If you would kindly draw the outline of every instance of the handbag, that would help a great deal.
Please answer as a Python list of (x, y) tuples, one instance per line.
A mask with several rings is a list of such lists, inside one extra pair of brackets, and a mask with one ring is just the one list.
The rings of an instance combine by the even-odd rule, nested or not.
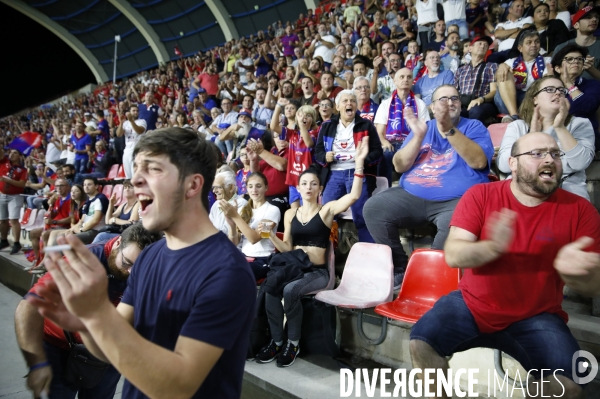
[(486, 61), (482, 61), (483, 65), (479, 70), (477, 74), (475, 83), (471, 94), (460, 94), (461, 107), (466, 110), (471, 102), (475, 97), (476, 99), (475, 94), (479, 89), (481, 85), (482, 77), (483, 73), (485, 69)]
[(338, 322), (336, 307), (331, 305), (326, 304), (310, 296), (301, 298), (303, 314), (300, 345), (305, 353), (311, 353), (320, 354), (336, 358), (340, 356), (341, 352), (339, 346), (340, 339), (339, 335)]
[(102, 361), (95, 357), (87, 350), (83, 344), (79, 344), (75, 342), (71, 333), (63, 330), (70, 348), (67, 364), (64, 371), (64, 378), (67, 383), (79, 389), (90, 389), (95, 387), (102, 379), (110, 364)]

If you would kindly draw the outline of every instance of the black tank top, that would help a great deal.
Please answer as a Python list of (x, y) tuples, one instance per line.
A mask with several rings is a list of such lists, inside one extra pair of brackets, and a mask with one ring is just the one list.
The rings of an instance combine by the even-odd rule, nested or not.
[(291, 235), (294, 246), (311, 246), (323, 248), (327, 248), (329, 244), (329, 240), (331, 228), (327, 227), (318, 212), (307, 224), (302, 224), (297, 217), (297, 209), (291, 224)]
[(129, 220), (131, 216), (131, 213), (137, 203), (137, 200), (133, 205), (129, 211), (130, 212), (125, 213), (125, 209), (127, 205), (127, 203), (124, 204), (120, 215), (118, 219), (125, 220)]

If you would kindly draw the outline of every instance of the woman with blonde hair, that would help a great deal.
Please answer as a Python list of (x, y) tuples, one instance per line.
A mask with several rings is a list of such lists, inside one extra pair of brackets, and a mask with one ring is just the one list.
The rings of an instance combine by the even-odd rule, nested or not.
[(265, 194), (268, 189), (268, 182), (266, 176), (259, 172), (249, 174), (246, 184), (247, 192), (250, 198), (246, 205), (241, 210), (238, 214), (237, 207), (224, 200), (219, 200), (219, 206), (226, 217), (226, 221), (229, 225), (228, 236), (233, 243), (238, 246), (247, 258), (257, 280), (266, 277), (269, 270), (267, 260), (270, 255), (275, 252), (275, 246), (269, 238), (271, 231), (275, 232), (281, 217), (279, 209), (266, 201)]
[[(562, 188), (590, 200), (586, 187), (586, 177), (585, 170), (590, 164), (594, 157), (594, 132), (590, 121), (585, 118), (574, 117), (569, 114), (570, 103), (566, 98), (568, 92), (561, 80), (553, 76), (546, 76), (535, 81), (526, 94), (520, 108), (520, 116), (523, 120), (517, 120), (509, 124), (503, 138), (496, 163), (499, 169), (505, 173), (510, 173), (509, 160), (513, 145), (518, 138), (530, 132), (543, 132), (552, 136), (559, 145), (563, 169), (562, 182)], [(536, 158), (541, 162), (549, 155), (544, 148), (517, 155)], [(539, 176), (533, 176), (538, 180), (543, 178), (543, 170)]]

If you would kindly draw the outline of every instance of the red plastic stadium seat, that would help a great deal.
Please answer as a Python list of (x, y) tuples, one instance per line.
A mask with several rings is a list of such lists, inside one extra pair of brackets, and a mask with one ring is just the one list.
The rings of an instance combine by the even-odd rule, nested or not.
[(460, 269), (452, 269), (446, 264), (443, 250), (416, 249), (410, 258), (400, 293), (396, 300), (379, 305), (375, 308), (375, 312), (386, 317), (407, 322), (414, 323), (420, 319), (435, 303), (441, 297), (457, 289), (460, 276)]
[(102, 180), (112, 180), (116, 178), (118, 173), (119, 167), (119, 165), (117, 164), (113, 164), (115, 165), (112, 165), (109, 171), (108, 175), (106, 179), (99, 179)]
[(488, 126), (488, 130), (495, 150), (497, 152), (500, 146), (505, 133), (506, 129), (508, 125), (507, 123), (495, 123), (497, 124), (492, 124)]
[(125, 179), (126, 177), (126, 176), (123, 165), (119, 165), (117, 176), (116, 178), (119, 179)]
[(116, 202), (116, 206), (120, 205), (122, 203), (123, 197), (123, 185), (121, 184), (117, 184), (119, 185), (115, 185), (113, 188), (112, 194), (115, 194), (116, 196), (117, 201)]
[(113, 186), (111, 185), (107, 185), (103, 187), (102, 192), (107, 198), (110, 198), (113, 191)]

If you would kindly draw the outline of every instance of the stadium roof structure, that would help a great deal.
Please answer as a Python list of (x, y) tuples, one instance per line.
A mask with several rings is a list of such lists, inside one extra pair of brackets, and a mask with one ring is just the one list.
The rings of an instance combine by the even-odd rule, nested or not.
[(294, 21), (300, 13), (305, 13), (308, 8), (316, 9), (316, 0), (113, 0), (0, 0), (44, 26), (68, 44), (87, 64), (98, 82), (106, 82), (112, 80), (115, 36), (119, 35), (122, 40), (118, 43), (117, 66), (117, 80), (178, 58), (174, 51), (176, 45), (185, 56), (220, 45), (229, 40), (256, 33), (276, 21)]

